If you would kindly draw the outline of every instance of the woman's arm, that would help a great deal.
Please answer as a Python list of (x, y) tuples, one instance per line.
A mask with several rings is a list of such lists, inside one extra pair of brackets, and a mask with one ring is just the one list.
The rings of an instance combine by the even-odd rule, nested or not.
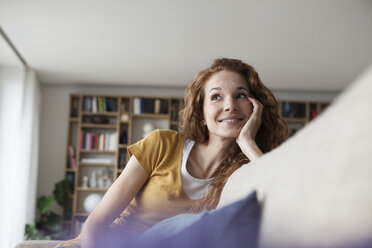
[(247, 157), (251, 162), (261, 157), (263, 153), (256, 143), (255, 140), (256, 135), (260, 127), (262, 122), (262, 118), (261, 118), (263, 110), (263, 106), (260, 102), (253, 98), (249, 96), (249, 100), (253, 106), (253, 110), (251, 116), (242, 128), (239, 135), (236, 140), (237, 144), (238, 144), (242, 151)]
[(105, 247), (104, 237), (113, 221), (117, 218), (128, 205), (142, 187), (148, 178), (148, 175), (133, 154), (123, 171), (106, 193), (98, 205), (89, 216), (84, 224), (81, 236), (81, 246), (85, 248), (101, 247)]

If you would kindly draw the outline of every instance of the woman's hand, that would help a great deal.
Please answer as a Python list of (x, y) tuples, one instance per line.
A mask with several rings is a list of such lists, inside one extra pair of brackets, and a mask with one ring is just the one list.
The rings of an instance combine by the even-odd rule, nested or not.
[(262, 152), (255, 142), (255, 138), (260, 127), (262, 122), (262, 118), (263, 106), (259, 101), (249, 96), (249, 100), (253, 106), (253, 110), (251, 115), (246, 123), (245, 123), (236, 139), (237, 144), (238, 144), (242, 151), (247, 157), (251, 161), (252, 161), (262, 156)]

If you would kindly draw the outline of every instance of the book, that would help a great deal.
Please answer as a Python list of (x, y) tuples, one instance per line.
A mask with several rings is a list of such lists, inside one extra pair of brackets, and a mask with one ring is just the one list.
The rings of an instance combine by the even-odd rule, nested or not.
[(94, 145), (93, 149), (96, 150), (100, 149), (99, 148), (99, 135), (100, 134), (96, 133), (94, 135)]
[(105, 143), (104, 150), (110, 150), (110, 146), (109, 148), (110, 142), (110, 137), (109, 133), (105, 133)]
[(99, 112), (103, 112), (102, 97), (98, 97), (98, 110)]
[(102, 97), (102, 110), (103, 112), (107, 112), (106, 99), (106, 97)]
[(144, 98), (140, 98), (140, 113), (145, 113), (145, 99)]
[(141, 112), (141, 102), (140, 98), (134, 98), (133, 101), (133, 113), (136, 114), (140, 114)]
[(154, 111), (157, 115), (158, 114), (160, 113), (161, 104), (161, 100), (159, 99), (157, 99), (155, 100)]
[(94, 96), (92, 98), (92, 112), (97, 112), (98, 111), (97, 106), (97, 98), (98, 97)]
[(144, 98), (146, 99), (143, 99), (144, 104), (143, 104), (144, 106), (142, 114), (143, 113), (153, 113), (155, 112), (154, 107), (155, 109), (155, 99), (150, 99)]
[(72, 173), (67, 173), (66, 176), (69, 182), (69, 187), (71, 196), (73, 193), (74, 195), (74, 174)]
[(72, 169), (76, 169), (76, 163), (74, 150), (72, 146), (69, 146), (68, 151), (69, 149), (69, 154), (70, 166)]
[(79, 145), (80, 149), (84, 149), (84, 147), (85, 141), (84, 143), (85, 134), (84, 130), (80, 130), (79, 143)]
[(105, 140), (104, 134), (100, 133), (102, 134), (99, 134), (99, 150), (104, 150), (104, 146)]
[(115, 109), (114, 104), (111, 98), (106, 98), (106, 101), (107, 111), (112, 112), (116, 112), (116, 107)]
[(109, 150), (116, 150), (117, 138), (117, 134), (115, 133), (111, 133), (110, 136)]

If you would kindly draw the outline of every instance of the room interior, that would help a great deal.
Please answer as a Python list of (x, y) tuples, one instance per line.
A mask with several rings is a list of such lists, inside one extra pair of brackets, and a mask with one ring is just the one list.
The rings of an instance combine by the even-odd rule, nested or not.
[[(207, 67), (216, 58), (223, 57), (238, 58), (254, 66), (265, 84), (273, 91), (279, 100), (296, 101), (331, 102), (342, 92), (369, 66), (372, 60), (372, 2), (364, 0), (350, 1), (297, 1), (287, 0), (271, 1), (243, 1), (231, 2), (191, 1), (179, 3), (167, 1), (138, 2), (126, 1), (64, 1), (60, 2), (42, 1), (0, 1), (0, 105), (0, 162), (0, 198), (3, 202), (0, 213), (4, 222), (0, 224), (0, 247), (12, 247), (24, 239), (24, 225), (33, 221), (36, 213), (36, 198), (51, 194), (55, 183), (64, 178), (66, 170), (68, 142), (70, 94), (83, 95), (136, 96), (166, 98), (182, 98), (186, 87), (200, 69)], [(54, 203), (51, 209), (62, 214), (61, 208)], [(16, 220), (9, 218), (17, 213)]]

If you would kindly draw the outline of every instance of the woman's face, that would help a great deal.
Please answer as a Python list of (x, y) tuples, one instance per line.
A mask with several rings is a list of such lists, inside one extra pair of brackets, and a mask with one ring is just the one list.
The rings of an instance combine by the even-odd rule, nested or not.
[(229, 71), (220, 71), (216, 73), (208, 80), (204, 86), (204, 101), (203, 105), (204, 123), (207, 127), (209, 132), (209, 137), (216, 136), (223, 138), (236, 138), (239, 134), (242, 127), (247, 121), (252, 113), (253, 107), (251, 103), (248, 99), (250, 93), (247, 82), (240, 74)]

